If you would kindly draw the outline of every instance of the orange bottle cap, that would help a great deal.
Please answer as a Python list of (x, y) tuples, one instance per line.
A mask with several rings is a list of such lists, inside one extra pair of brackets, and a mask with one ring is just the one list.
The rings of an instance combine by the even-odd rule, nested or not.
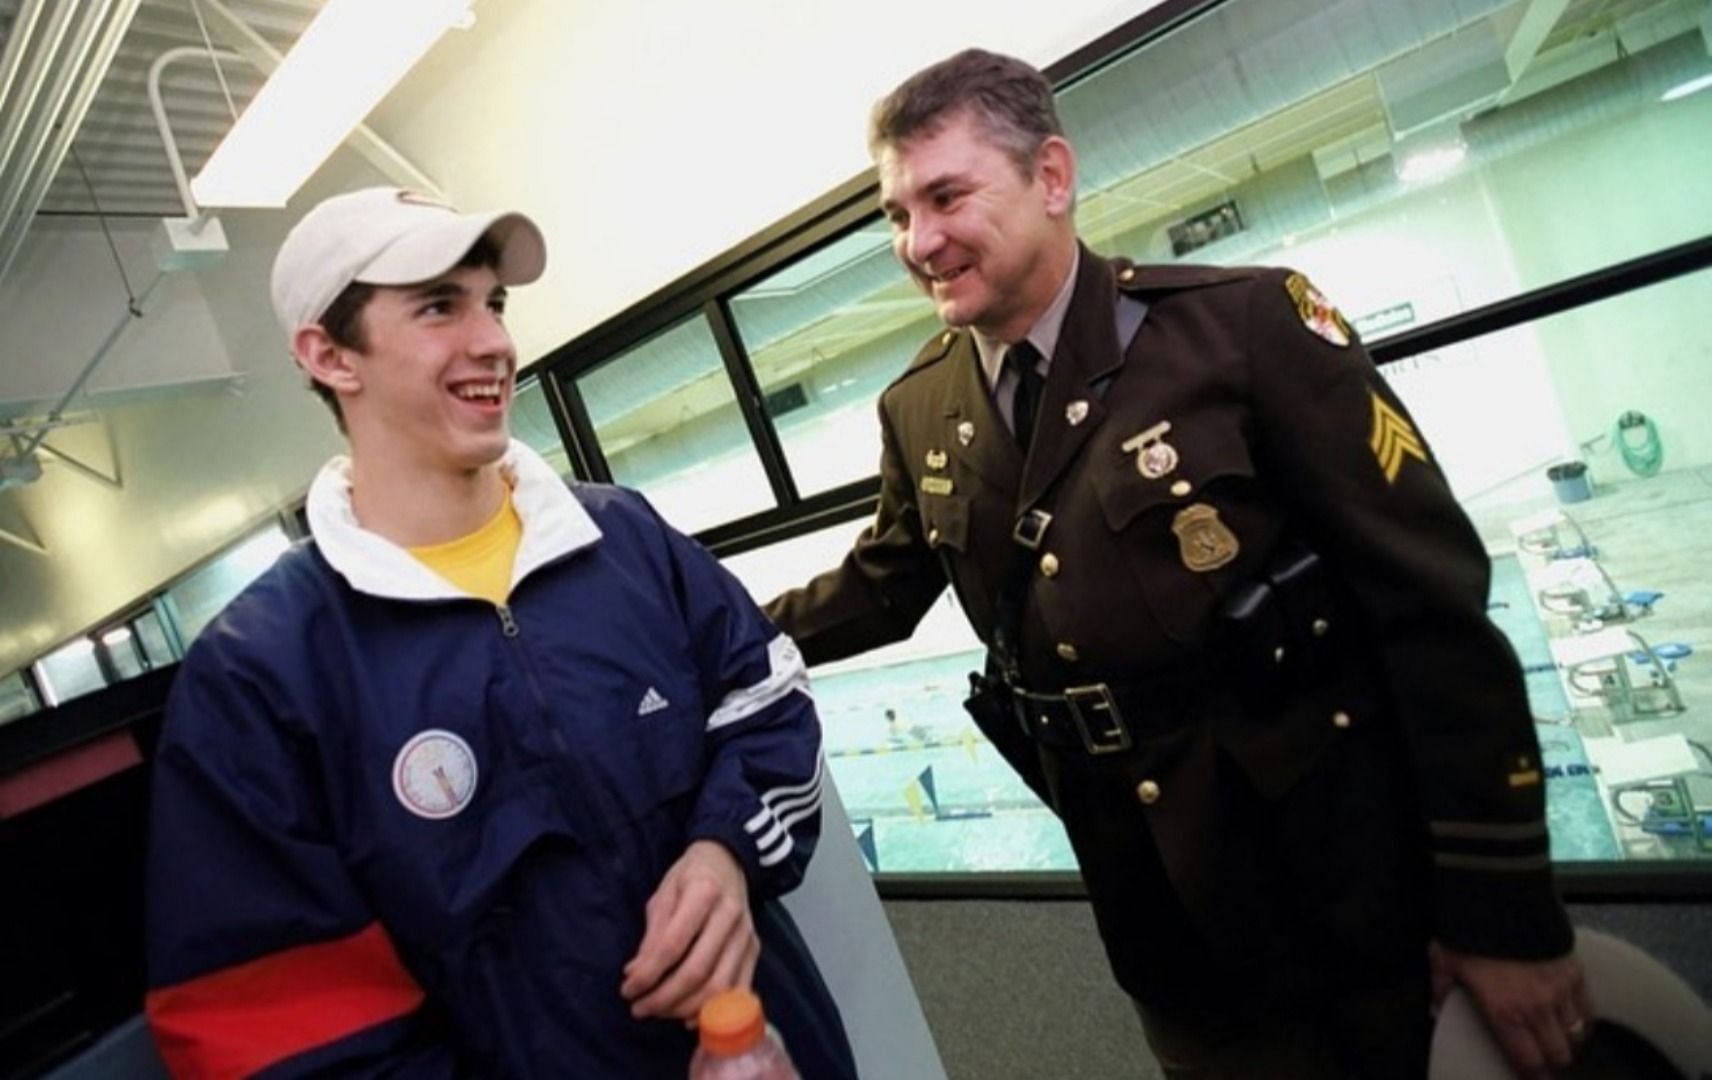
[(709, 999), (701, 1008), (698, 1020), (700, 1045), (711, 1054), (731, 1056), (743, 1053), (759, 1042), (765, 1032), (765, 1021), (760, 1000), (756, 995), (746, 989), (731, 989), (720, 993)]

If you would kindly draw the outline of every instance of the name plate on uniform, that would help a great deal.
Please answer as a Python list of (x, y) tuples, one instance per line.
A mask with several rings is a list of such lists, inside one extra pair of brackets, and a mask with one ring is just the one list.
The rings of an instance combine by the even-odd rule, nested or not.
[(924, 493), (936, 495), (948, 495), (953, 492), (954, 486), (951, 478), (938, 476), (931, 476), (922, 478), (921, 489)]

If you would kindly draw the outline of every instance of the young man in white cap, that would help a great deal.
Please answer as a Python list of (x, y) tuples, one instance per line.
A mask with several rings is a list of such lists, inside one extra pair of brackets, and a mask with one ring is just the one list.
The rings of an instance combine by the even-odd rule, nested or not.
[(273, 301), (298, 363), (335, 410), (352, 450), (320, 471), (307, 500), (313, 541), (287, 553), (197, 639), (176, 682), (156, 762), (148, 908), (149, 1018), (166, 1063), (177, 1075), (683, 1076), (694, 1042), (686, 1022), (715, 990), (754, 984), (806, 1077), (855, 1076), (837, 1010), (777, 897), (799, 882), (818, 831), (820, 736), (800, 656), (705, 551), (667, 527), (636, 494), (594, 485), (566, 486), (543, 460), (506, 434), (517, 359), (503, 320), (506, 289), (538, 278), (546, 257), (539, 229), (521, 213), (467, 215), (412, 193), (385, 187), (335, 197), (314, 208), (287, 238), (274, 265)]

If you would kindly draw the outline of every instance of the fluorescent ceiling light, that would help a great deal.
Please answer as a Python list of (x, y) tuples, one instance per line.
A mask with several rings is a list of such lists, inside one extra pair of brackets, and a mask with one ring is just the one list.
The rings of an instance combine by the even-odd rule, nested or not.
[(1398, 170), (1399, 177), (1405, 184), (1421, 184), (1444, 177), (1455, 170), (1466, 159), (1467, 149), (1464, 144), (1457, 142), (1446, 145), (1437, 145), (1412, 152), (1407, 155)]
[(203, 207), (281, 207), (450, 26), (468, 24), (470, 0), (329, 0), (255, 97), (190, 186), (196, 201)]
[(1668, 102), (1680, 99), (1705, 89), (1712, 88), (1712, 74), (1708, 74), (1680, 84), (1665, 92), (1660, 98), (1661, 102)]

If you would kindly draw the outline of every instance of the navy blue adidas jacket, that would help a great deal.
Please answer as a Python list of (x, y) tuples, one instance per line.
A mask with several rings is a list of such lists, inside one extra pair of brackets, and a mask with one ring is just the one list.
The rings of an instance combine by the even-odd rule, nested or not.
[(401, 549), (356, 525), (342, 461), (324, 469), (309, 497), (314, 543), (293, 548), (197, 639), (176, 682), (156, 762), (148, 895), (149, 1020), (175, 1075), (682, 1077), (694, 1036), (673, 1020), (633, 1021), (618, 986), (644, 931), (644, 906), (667, 870), (694, 839), (721, 841), (745, 866), (762, 951), (755, 986), (806, 1078), (855, 1076), (837, 1010), (778, 898), (800, 881), (819, 829), (820, 734), (800, 656), (709, 554), (665, 525), (638, 496), (612, 487), (565, 487), (539, 457), (515, 442), (506, 463), (525, 530), (506, 607), (460, 594)]

